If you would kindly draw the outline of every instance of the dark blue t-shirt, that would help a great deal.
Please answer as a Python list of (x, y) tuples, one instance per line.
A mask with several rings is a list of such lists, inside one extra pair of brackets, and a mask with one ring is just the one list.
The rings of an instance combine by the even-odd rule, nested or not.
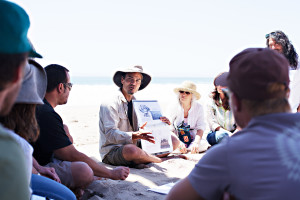
[(36, 116), (40, 129), (40, 134), (38, 140), (33, 144), (34, 151), (33, 155), (40, 165), (45, 165), (52, 161), (51, 160), (53, 156), (54, 151), (58, 149), (63, 148), (72, 144), (65, 132), (63, 126), (63, 122), (61, 118), (54, 110), (45, 98), (44, 100), (44, 104), (37, 106), (36, 112)]

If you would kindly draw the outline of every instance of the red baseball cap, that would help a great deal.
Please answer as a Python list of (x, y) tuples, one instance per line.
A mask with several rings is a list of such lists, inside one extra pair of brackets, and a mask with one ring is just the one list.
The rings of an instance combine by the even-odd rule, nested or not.
[(272, 83), (279, 83), (283, 84), (288, 88), (290, 80), (289, 79), (289, 64), (286, 58), (282, 55), (274, 50), (266, 48), (248, 48), (239, 53), (231, 59), (230, 64), (230, 69), (229, 74), (227, 78), (228, 84), (229, 89), (236, 94), (239, 98), (243, 99), (254, 100), (263, 100), (270, 99), (276, 97), (276, 94), (267, 92), (267, 87)]

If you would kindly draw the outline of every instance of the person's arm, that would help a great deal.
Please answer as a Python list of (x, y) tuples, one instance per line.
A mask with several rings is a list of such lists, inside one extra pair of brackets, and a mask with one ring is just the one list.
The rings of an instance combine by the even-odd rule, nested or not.
[(73, 144), (73, 138), (70, 133), (67, 125), (65, 124), (63, 124), (63, 129), (64, 127), (65, 132), (72, 144)]
[(120, 131), (118, 127), (118, 125), (120, 122), (120, 120), (128, 120), (128, 119), (125, 113), (118, 113), (118, 108), (116, 108), (112, 105), (101, 104), (99, 114), (100, 121), (99, 119), (99, 127), (101, 132), (103, 132), (108, 143), (113, 144), (128, 144), (133, 143), (132, 138), (132, 133), (134, 132), (128, 132)]
[(194, 140), (191, 145), (191, 153), (197, 153), (199, 152), (199, 148), (200, 142), (202, 138), (203, 134), (203, 130), (201, 129), (199, 129), (199, 131), (198, 129)]
[(50, 167), (44, 167), (38, 164), (38, 163), (34, 157), (32, 157), (33, 161), (33, 166), (32, 171), (33, 169), (32, 173), (37, 174), (39, 173), (44, 176), (54, 180), (55, 181), (61, 183), (61, 181), (57, 174), (56, 173), (54, 168)]
[(220, 129), (221, 128), (220, 125), (217, 120), (216, 115), (216, 111), (215, 106), (213, 106), (214, 103), (212, 99), (211, 101), (213, 102), (210, 102), (207, 106), (207, 120), (209, 127), (211, 131), (216, 131)]
[(76, 150), (76, 149), (72, 144), (70, 145), (65, 147), (54, 151), (54, 155), (59, 159), (68, 161), (72, 162), (77, 161), (81, 161), (87, 163), (92, 169), (95, 175), (99, 177), (108, 178), (115, 180), (125, 180), (128, 176), (130, 171), (128, 167), (118, 167), (111, 170), (100, 164), (96, 162), (95, 161), (84, 154)]
[(187, 177), (186, 177), (178, 183), (171, 189), (166, 198), (166, 200), (187, 200), (185, 199), (194, 200), (204, 200), (194, 189), (189, 181)]

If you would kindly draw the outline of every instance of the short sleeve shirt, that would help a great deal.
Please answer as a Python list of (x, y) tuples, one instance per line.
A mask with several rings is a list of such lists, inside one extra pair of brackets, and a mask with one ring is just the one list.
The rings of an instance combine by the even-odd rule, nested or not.
[(41, 165), (45, 165), (52, 161), (53, 154), (55, 150), (68, 146), (72, 144), (65, 132), (63, 126), (63, 121), (61, 117), (57, 114), (45, 98), (44, 100), (44, 104), (37, 107), (36, 113), (36, 117), (40, 128), (40, 135), (36, 142), (33, 144), (34, 150), (33, 156)]
[(299, 166), (300, 156), (300, 114), (280, 113), (260, 116), (254, 118), (249, 122), (248, 126), (231, 137), (209, 149), (205, 156), (198, 162), (193, 170), (188, 177), (188, 179), (195, 190), (203, 199), (220, 199), (225, 191), (228, 192), (237, 199), (251, 199), (255, 200), (259, 199), (268, 200), (295, 199), (300, 199), (300, 170)]

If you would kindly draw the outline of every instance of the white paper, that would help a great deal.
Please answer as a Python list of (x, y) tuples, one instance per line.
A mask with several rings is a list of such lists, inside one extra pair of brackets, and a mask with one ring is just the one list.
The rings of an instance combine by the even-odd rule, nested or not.
[(163, 185), (159, 186), (155, 188), (148, 189), (148, 191), (151, 191), (162, 194), (168, 194), (169, 192), (176, 183), (172, 183), (174, 182)]
[(137, 116), (138, 122), (139, 127), (140, 127), (146, 122), (148, 123), (147, 124), (143, 130), (151, 132), (153, 137), (154, 137), (155, 143), (155, 144), (149, 142), (145, 140), (141, 140), (142, 148), (142, 149), (148, 153), (158, 155), (156, 154), (160, 154), (169, 153), (173, 151), (172, 141), (170, 131), (169, 125), (168, 125), (160, 120), (161, 115), (162, 116), (159, 104), (156, 100), (143, 101), (133, 100), (133, 105)]

